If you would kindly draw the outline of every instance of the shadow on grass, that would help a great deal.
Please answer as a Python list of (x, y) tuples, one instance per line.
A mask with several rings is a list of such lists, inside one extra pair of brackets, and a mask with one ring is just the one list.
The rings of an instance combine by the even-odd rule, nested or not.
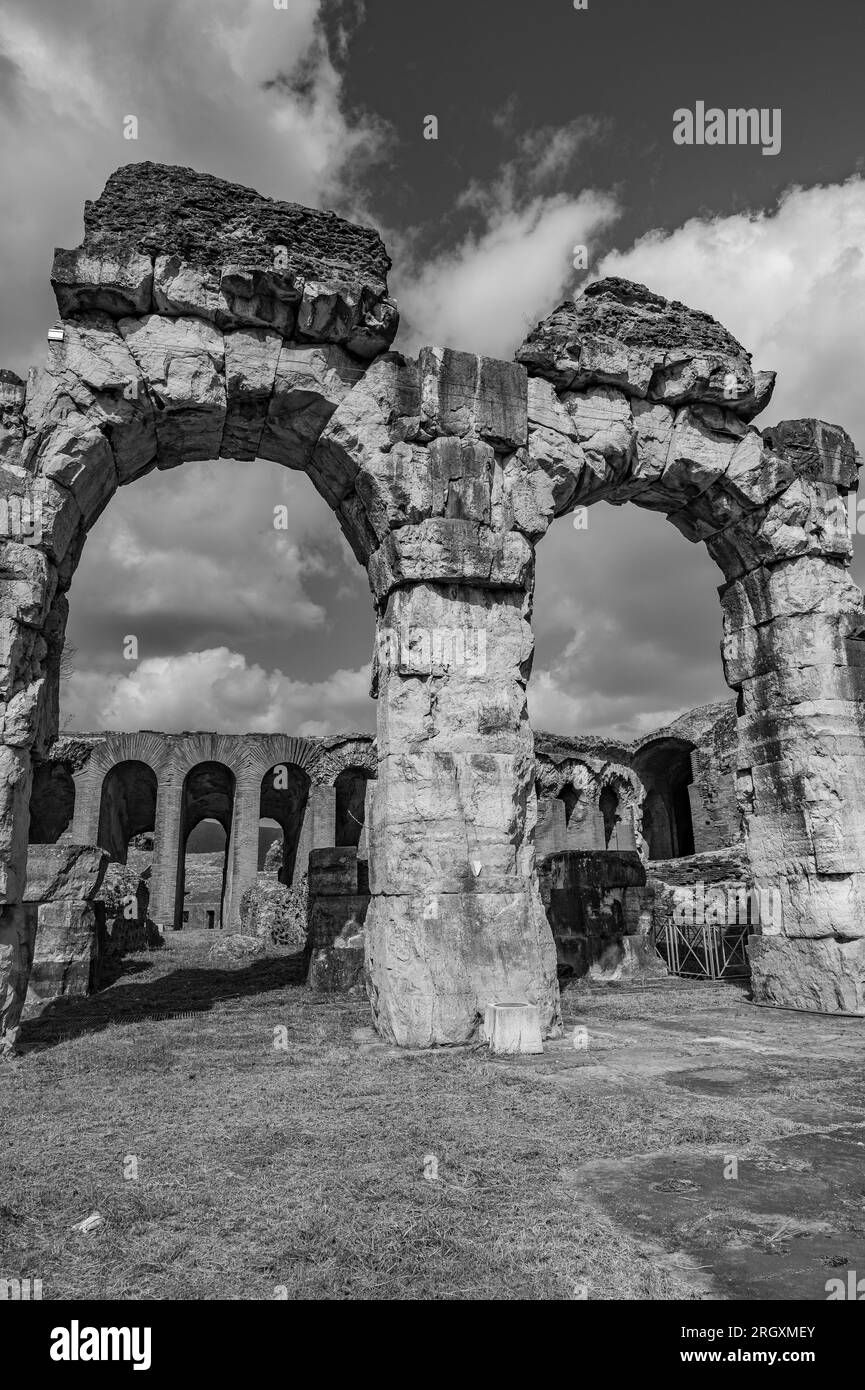
[[(303, 952), (259, 959), (241, 968), (205, 967), (185, 967), (143, 982), (115, 983), (85, 999), (57, 1001), (48, 1005), (40, 1015), (23, 1021), (18, 1040), (19, 1053), (39, 1051), (80, 1036), (101, 1031), (111, 1024), (140, 1021), (144, 1015), (182, 1013), (208, 1013), (217, 1002), (265, 993), (290, 986), (300, 987), (305, 983), (306, 963)], [(127, 958), (123, 963), (123, 976), (141, 976), (151, 970), (158, 961)]]

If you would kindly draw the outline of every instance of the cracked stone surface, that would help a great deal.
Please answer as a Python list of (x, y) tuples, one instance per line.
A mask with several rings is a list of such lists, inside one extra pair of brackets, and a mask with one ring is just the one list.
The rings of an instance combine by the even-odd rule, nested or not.
[[(862, 595), (850, 580), (845, 497), (859, 466), (853, 443), (840, 427), (812, 420), (787, 421), (761, 432), (749, 422), (768, 403), (774, 378), (714, 319), (622, 279), (599, 281), (538, 325), (510, 363), (432, 345), (414, 360), (390, 351), (398, 316), (387, 291), (388, 256), (376, 232), (188, 170), (143, 163), (120, 169), (86, 210), (84, 244), (56, 254), (53, 277), (64, 332), (26, 383), (0, 374), (0, 494), (5, 522), (0, 573), (0, 891), (0, 1027), (13, 1037), (30, 946), (22, 923), (32, 765), (57, 736), (57, 686), (69, 587), (89, 530), (118, 489), (150, 470), (210, 457), (269, 458), (310, 475), (366, 571), (378, 624), (372, 686), (378, 700), (378, 783), (370, 820), (372, 898), (365, 932), (373, 1018), (384, 1037), (408, 1047), (460, 1043), (477, 1037), (487, 1004), (518, 1001), (536, 1004), (545, 1037), (561, 1031), (555, 953), (535, 874), (535, 765), (526, 694), (533, 654), (534, 555), (554, 517), (602, 499), (660, 510), (690, 542), (702, 542), (722, 572), (723, 663), (737, 702), (737, 786), (752, 876), (757, 886), (780, 887), (784, 919), (753, 956), (756, 995), (810, 1008), (816, 1001), (861, 1001), (864, 966), (856, 948), (865, 918), (865, 771), (862, 719)], [(632, 835), (640, 831), (638, 805), (629, 808)], [(36, 508), (40, 529), (24, 526)]]

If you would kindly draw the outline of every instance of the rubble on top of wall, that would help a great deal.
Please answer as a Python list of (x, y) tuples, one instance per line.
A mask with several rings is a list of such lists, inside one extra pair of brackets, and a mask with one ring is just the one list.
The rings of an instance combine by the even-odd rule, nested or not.
[(387, 275), (391, 262), (377, 231), (351, 224), (335, 214), (263, 197), (255, 191), (194, 170), (146, 161), (122, 166), (110, 176), (100, 197), (85, 204), (85, 237), (80, 248), (56, 251), (51, 281), (64, 319), (98, 311), (118, 320), (157, 314), (166, 318), (188, 316), (231, 329), (273, 330), (298, 342), (342, 344), (352, 355), (367, 361), (388, 347), (399, 325), (396, 307), (387, 294)]
[(575, 301), (566, 301), (533, 329), (515, 356), (532, 375), (550, 380), (559, 391), (580, 391), (595, 384), (615, 387), (629, 396), (676, 407), (693, 401), (721, 405), (748, 421), (768, 405), (774, 386), (775, 372), (753, 372), (750, 353), (710, 315), (656, 294), (640, 284), (613, 276), (587, 285)]

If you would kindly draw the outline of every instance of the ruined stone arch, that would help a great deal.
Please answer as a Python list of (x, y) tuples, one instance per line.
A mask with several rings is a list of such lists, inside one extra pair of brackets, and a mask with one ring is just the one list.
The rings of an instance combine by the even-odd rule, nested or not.
[(283, 847), (278, 877), (284, 884), (291, 885), (294, 875), (297, 852), (312, 783), (309, 773), (298, 762), (281, 760), (265, 770), (260, 781), (259, 804), (259, 819), (267, 818), (276, 822), (283, 834)]
[(370, 782), (375, 780), (375, 771), (354, 763), (348, 763), (338, 774), (335, 780), (335, 842), (337, 846), (359, 847), (366, 820), (366, 800)]
[[(385, 280), (389, 262), (377, 233), (188, 171), (143, 164), (121, 168), (86, 211), (83, 248), (56, 254), (53, 276), (63, 335), (4, 411), (0, 441), (0, 500), (3, 504), (3, 744), (0, 750), (0, 947), (12, 988), (2, 1023), (14, 1035), (29, 946), (22, 908), (32, 753), (43, 752), (57, 732), (57, 662), (69, 585), (88, 531), (117, 489), (151, 470), (214, 457), (267, 458), (310, 474), (367, 573), (378, 625), (372, 685), (378, 700), (377, 783), (372, 812), (367, 962), (374, 1022), (384, 1035), (408, 1046), (460, 1042), (475, 1036), (487, 1002), (520, 997), (537, 1006), (545, 1035), (561, 1030), (555, 952), (539, 895), (534, 861), (535, 757), (526, 697), (533, 652), (531, 617), (535, 550), (553, 518), (601, 499), (659, 510), (690, 540), (701, 540), (722, 570), (724, 676), (738, 698), (739, 794), (756, 885), (780, 889), (784, 924), (779, 936), (762, 938), (752, 959), (757, 996), (783, 1002), (804, 972), (818, 981), (813, 998), (865, 1012), (865, 840), (858, 814), (865, 790), (861, 704), (862, 595), (846, 574), (851, 551), (843, 494), (856, 485), (858, 459), (845, 431), (816, 421), (790, 421), (761, 433), (749, 423), (771, 395), (772, 374), (753, 372), (749, 354), (715, 320), (622, 280), (600, 281), (537, 327), (511, 363), (431, 346), (413, 359), (388, 351), (397, 323)], [(461, 663), (450, 643), (411, 644), (417, 630), (461, 635), (477, 659)], [(177, 808), (174, 782), (161, 798), (167, 823)], [(438, 905), (434, 919), (420, 909), (432, 894)]]
[(68, 765), (52, 760), (38, 762), (34, 760), (31, 792), (29, 806), (29, 843), (55, 843), (68, 830), (74, 819), (76, 795), (75, 777)]
[(225, 834), (220, 912), (222, 922), (227, 905), (231, 902), (234, 857), (233, 849), (240, 831), (236, 809), (237, 776), (228, 762), (214, 758), (191, 762), (188, 755), (182, 771), (179, 831), (175, 850), (177, 858), (173, 926), (178, 929), (183, 922), (188, 841), (193, 831), (205, 820), (213, 820), (221, 826)]
[(317, 746), (308, 739), (296, 736), (274, 735), (252, 735), (241, 740), (233, 739), (230, 752), (226, 750), (225, 756), (229, 759), (239, 780), (261, 781), (268, 771), (279, 766), (296, 767), (308, 775), (311, 781), (315, 780), (319, 757)]
[(739, 765), (737, 777), (752, 872), (758, 886), (780, 890), (784, 924), (780, 934), (751, 943), (755, 994), (777, 1003), (796, 994), (795, 979), (803, 969), (822, 978), (813, 991), (830, 1008), (843, 996), (865, 1010), (862, 909), (865, 859), (855, 815), (845, 824), (838, 808), (857, 806), (865, 782), (857, 646), (864, 598), (847, 573), (852, 550), (845, 509), (846, 492), (857, 486), (858, 456), (843, 429), (817, 421), (788, 421), (760, 433), (750, 422), (772, 395), (773, 373), (754, 373), (749, 354), (714, 320), (624, 280), (596, 282), (536, 328), (516, 356), (528, 369), (529, 468), (519, 492), (525, 531), (540, 540), (552, 518), (598, 500), (633, 503), (663, 513), (690, 541), (702, 541), (722, 572), (723, 664), (726, 682), (737, 694)]
[(155, 770), (146, 762), (133, 758), (126, 758), (114, 762), (101, 778), (99, 806), (99, 816), (96, 843), (109, 854), (112, 861), (125, 863), (130, 841), (138, 835), (155, 829), (157, 808), (158, 780)]
[(694, 854), (694, 827), (688, 788), (693, 784), (693, 770), (690, 757), (696, 747), (691, 741), (674, 735), (665, 735), (642, 742), (634, 755), (634, 764), (646, 789), (644, 805), (644, 831), (650, 859), (679, 857)]
[(321, 748), (316, 766), (316, 779), (323, 784), (334, 785), (340, 773), (350, 768), (364, 769), (374, 777), (378, 766), (378, 757), (372, 740), (363, 740), (358, 738), (347, 743), (342, 742), (336, 748)]

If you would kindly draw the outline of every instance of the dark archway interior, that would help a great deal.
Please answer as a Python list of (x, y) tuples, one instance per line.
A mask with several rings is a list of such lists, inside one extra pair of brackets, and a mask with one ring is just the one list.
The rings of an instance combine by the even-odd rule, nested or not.
[(139, 760), (129, 760), (117, 764), (106, 775), (103, 781), (100, 807), (98, 844), (109, 853), (112, 861), (126, 863), (128, 846), (133, 837), (155, 829), (157, 778), (152, 768)]
[(565, 811), (565, 823), (566, 827), (570, 824), (571, 818), (579, 800), (578, 794), (572, 786), (566, 785), (558, 794), (558, 799), (564, 803)]
[(646, 788), (646, 795), (643, 805), (643, 834), (648, 844), (650, 860), (687, 856), (694, 853), (694, 831), (688, 787), (693, 781), (691, 755), (694, 745), (678, 738), (662, 738), (643, 747), (634, 758), (634, 768)]
[(220, 899), (220, 918), (218, 924), (221, 928), (227, 878), (234, 801), (235, 777), (228, 767), (216, 762), (203, 762), (190, 770), (184, 781), (181, 815), (181, 828), (174, 927), (179, 930), (183, 924), (184, 901), (186, 894), (186, 859), (191, 833), (204, 821), (216, 822), (225, 834), (223, 866)]
[(260, 818), (275, 821), (282, 831), (283, 846), (282, 865), (278, 873), (279, 881), (290, 887), (293, 880), (298, 847), (309, 796), (310, 780), (306, 772), (296, 764), (279, 764), (269, 769), (262, 778), (260, 801)]
[(34, 766), (30, 806), (29, 843), (55, 843), (68, 828), (73, 818), (75, 798), (75, 785), (71, 770), (66, 764), (59, 762), (45, 762)]
[(643, 806), (643, 835), (648, 844), (650, 859), (667, 859), (673, 857), (672, 825), (668, 809), (659, 791), (653, 789), (647, 793)]
[(613, 788), (606, 786), (599, 796), (599, 808), (604, 824), (605, 847), (609, 848), (617, 824), (620, 818), (618, 814), (619, 798)]
[(357, 767), (350, 767), (343, 770), (338, 776), (335, 783), (336, 792), (335, 805), (335, 844), (339, 847), (358, 847), (365, 816), (365, 800), (367, 783), (372, 775), (368, 769)]

